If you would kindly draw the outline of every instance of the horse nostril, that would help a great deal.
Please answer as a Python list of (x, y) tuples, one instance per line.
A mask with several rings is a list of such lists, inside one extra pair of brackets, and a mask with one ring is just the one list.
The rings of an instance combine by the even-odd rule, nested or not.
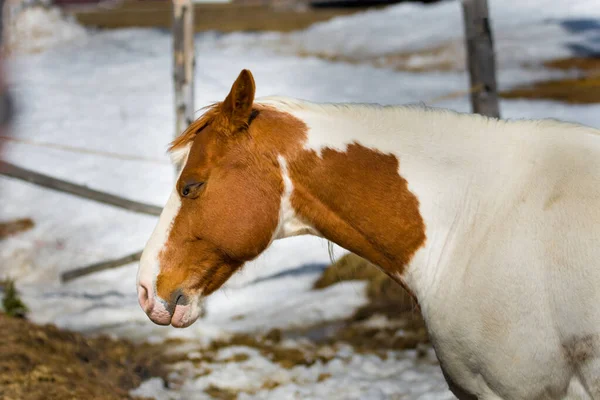
[(176, 298), (174, 304), (174, 306), (181, 305), (187, 305), (188, 303), (188, 299), (186, 295), (182, 293), (179, 293)]
[(151, 295), (150, 292), (149, 285), (143, 282), (140, 282), (138, 290), (138, 298), (140, 305), (146, 312), (150, 310), (152, 307)]

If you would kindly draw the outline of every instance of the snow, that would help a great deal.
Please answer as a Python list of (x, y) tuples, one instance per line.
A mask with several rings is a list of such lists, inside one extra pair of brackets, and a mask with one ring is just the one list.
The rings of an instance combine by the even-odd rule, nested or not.
[[(145, 244), (157, 218), (135, 214), (0, 177), (0, 221), (30, 216), (37, 226), (30, 231), (4, 240), (0, 245), (0, 277), (15, 277), (36, 322), (53, 322), (61, 326), (86, 332), (104, 332), (133, 339), (159, 342), (169, 338), (185, 338), (191, 351), (209, 340), (235, 332), (262, 331), (313, 324), (347, 317), (366, 302), (363, 282), (345, 282), (318, 292), (309, 289), (329, 260), (326, 241), (317, 238), (299, 237), (276, 241), (266, 253), (249, 264), (207, 302), (207, 316), (184, 331), (152, 324), (137, 304), (134, 265), (96, 274), (63, 285), (58, 282), (58, 274), (76, 267), (137, 251)], [(13, 129), (15, 137), (148, 158), (153, 161), (125, 160), (16, 143), (5, 143), (3, 158), (18, 165), (137, 200), (160, 205), (165, 203), (173, 183), (173, 170), (164, 151), (174, 132), (170, 40), (169, 33), (145, 28), (98, 32), (87, 31), (67, 20), (59, 23), (52, 11), (27, 17), (26, 33), (44, 29), (45, 34), (23, 42), (23, 52), (14, 53), (8, 64), (10, 88), (17, 102), (18, 115)], [(320, 53), (357, 60), (451, 44), (460, 53), (462, 36), (461, 11), (457, 1), (428, 5), (404, 4), (336, 19), (292, 34), (202, 34), (197, 36), (196, 108), (223, 99), (241, 68), (251, 68), (257, 83), (257, 96), (286, 95), (310, 100), (395, 103), (426, 102), (468, 87), (468, 77), (460, 68), (422, 73), (396, 71), (363, 63), (332, 62), (299, 55)], [(189, 365), (181, 388), (165, 390), (154, 379), (142, 385), (138, 392), (165, 398), (203, 398), (202, 389), (213, 383), (246, 391), (240, 399), (377, 398), (452, 399), (431, 354), (425, 363), (410, 352), (392, 352), (387, 360), (341, 348), (332, 362), (285, 370), (247, 348), (249, 361), (210, 365), (214, 372), (198, 379)], [(600, 3), (588, 0), (559, 3), (549, 0), (490, 0), (494, 32), (498, 46), (500, 87), (573, 74), (522, 65), (597, 49), (600, 26)], [(570, 105), (548, 101), (511, 100), (500, 103), (505, 118), (557, 118), (600, 127), (600, 105)], [(469, 112), (468, 98), (457, 97), (434, 104)], [(259, 389), (266, 379), (277, 379), (281, 384), (272, 390)], [(424, 54), (409, 59), (412, 64), (433, 62)], [(366, 322), (374, 327), (386, 325), (387, 321), (377, 318)], [(330, 378), (317, 383), (320, 373), (332, 374)], [(336, 247), (337, 257), (346, 251)]]
[[(431, 5), (412, 3), (399, 4), (380, 10), (374, 10), (349, 16), (339, 17), (327, 22), (318, 23), (303, 31), (286, 34), (262, 33), (253, 35), (237, 34), (212, 37), (216, 45), (241, 49), (251, 47), (267, 47), (286, 54), (318, 54), (332, 57), (341, 56), (347, 59), (360, 60), (392, 54), (400, 54), (412, 51), (448, 47), (450, 54), (443, 55), (455, 61), (457, 69), (464, 68), (464, 58), (462, 11), (460, 1), (444, 1)], [(600, 9), (596, 0), (582, 0), (558, 3), (554, 0), (517, 1), (489, 0), (489, 6), (499, 69), (506, 68), (528, 62), (534, 62), (568, 56), (574, 53), (591, 53), (600, 51), (600, 45), (597, 40)], [(410, 58), (409, 62), (419, 62), (418, 58)]]
[(86, 37), (86, 30), (74, 21), (63, 14), (59, 8), (38, 5), (20, 9), (18, 2), (13, 2), (8, 3), (6, 11), (8, 15), (4, 18), (8, 22), (5, 28), (3, 39), (5, 42), (4, 46), (12, 53), (36, 53), (72, 41), (79, 40)]
[[(253, 349), (245, 347), (227, 348), (218, 355), (222, 358), (228, 358), (235, 354), (247, 354), (247, 360), (240, 362), (216, 363), (207, 363), (204, 367), (213, 371), (209, 374), (198, 378), (185, 380), (184, 384), (175, 391), (163, 388), (161, 380), (156, 379), (147, 381), (131, 394), (143, 396), (153, 396), (159, 400), (184, 399), (190, 398), (201, 399), (211, 399), (202, 391), (211, 385), (231, 390), (240, 390), (239, 400), (328, 399), (334, 400), (367, 399), (380, 400), (407, 398), (422, 400), (443, 400), (455, 398), (446, 389), (446, 383), (438, 372), (438, 367), (432, 351), (421, 358), (413, 351), (392, 354), (385, 360), (373, 355), (357, 355), (348, 347), (338, 349), (336, 358), (325, 364), (318, 362), (310, 366), (297, 366), (291, 369), (283, 369)], [(271, 390), (261, 389), (264, 382), (277, 386)], [(181, 374), (185, 374), (186, 366), (182, 366)]]

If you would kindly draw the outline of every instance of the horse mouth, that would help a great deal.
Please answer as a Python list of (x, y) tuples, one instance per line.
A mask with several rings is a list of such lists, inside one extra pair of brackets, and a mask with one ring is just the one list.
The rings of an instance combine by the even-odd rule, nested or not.
[(196, 321), (197, 317), (190, 315), (191, 308), (191, 304), (185, 305), (178, 304), (176, 305), (172, 316), (170, 321), (170, 325), (176, 328), (184, 328), (189, 326)]
[(151, 321), (158, 325), (166, 326), (170, 325), (176, 328), (184, 328), (190, 326), (198, 319), (201, 314), (202, 308), (202, 302), (200, 298), (189, 301), (186, 296), (178, 296), (175, 304), (169, 307), (164, 300), (158, 299), (154, 302), (154, 306), (150, 309), (145, 309), (147, 315)]
[(170, 322), (170, 325), (176, 328), (185, 328), (191, 325), (200, 317), (202, 309), (202, 302), (201, 298), (195, 299), (188, 301), (186, 297), (179, 296), (173, 311)]

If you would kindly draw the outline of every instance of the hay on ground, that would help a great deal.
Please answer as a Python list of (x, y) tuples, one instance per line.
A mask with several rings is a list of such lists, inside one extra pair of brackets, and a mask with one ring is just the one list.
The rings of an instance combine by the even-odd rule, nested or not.
[(568, 78), (551, 80), (538, 82), (530, 85), (525, 85), (501, 92), (500, 96), (504, 98), (511, 99), (550, 100), (559, 101), (572, 104), (591, 104), (600, 102), (600, 57), (575, 57), (550, 61), (543, 64), (547, 68), (568, 71), (579, 71), (581, 76), (574, 78)]
[(78, 333), (60, 329), (53, 325), (40, 326), (23, 319), (12, 318), (0, 313), (0, 391), (0, 398), (8, 400), (15, 399), (44, 400), (61, 399), (94, 399), (111, 400), (132, 399), (128, 392), (150, 377), (161, 377), (166, 380), (166, 373), (162, 366), (162, 352), (159, 348), (148, 345), (136, 345), (124, 340), (117, 340), (106, 337), (89, 338)]
[(407, 311), (413, 311), (416, 305), (411, 296), (396, 282), (395, 282), (373, 264), (353, 253), (349, 253), (342, 257), (324, 271), (321, 276), (315, 283), (313, 289), (321, 289), (343, 281), (354, 280), (362, 280), (367, 281), (367, 295), (370, 301), (369, 309), (380, 309), (381, 313), (385, 314), (391, 317), (395, 316)]

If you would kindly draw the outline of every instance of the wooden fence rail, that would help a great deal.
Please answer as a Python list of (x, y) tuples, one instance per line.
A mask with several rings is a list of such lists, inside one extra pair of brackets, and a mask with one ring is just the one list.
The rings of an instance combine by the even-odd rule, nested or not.
[(61, 274), (61, 281), (64, 283), (71, 281), (80, 277), (105, 270), (112, 269), (134, 262), (139, 261), (141, 257), (142, 251), (137, 252), (117, 259), (96, 263), (86, 266), (74, 269)]
[(83, 185), (79, 185), (20, 167), (4, 161), (0, 161), (0, 175), (11, 177), (61, 192), (67, 193), (87, 199), (144, 214), (159, 216), (163, 208), (157, 206), (129, 200), (115, 195), (91, 189)]
[[(4, 161), (0, 161), (0, 175), (18, 179), (57, 191), (67, 193), (98, 202), (118, 207), (140, 213), (159, 216), (162, 210), (161, 207), (133, 201), (121, 197), (87, 188), (86, 186), (75, 184), (26, 169)], [(62, 282), (67, 282), (83, 276), (108, 269), (112, 269), (137, 261), (141, 258), (142, 251), (139, 251), (117, 259), (96, 263), (71, 270), (61, 274), (60, 278)]]

